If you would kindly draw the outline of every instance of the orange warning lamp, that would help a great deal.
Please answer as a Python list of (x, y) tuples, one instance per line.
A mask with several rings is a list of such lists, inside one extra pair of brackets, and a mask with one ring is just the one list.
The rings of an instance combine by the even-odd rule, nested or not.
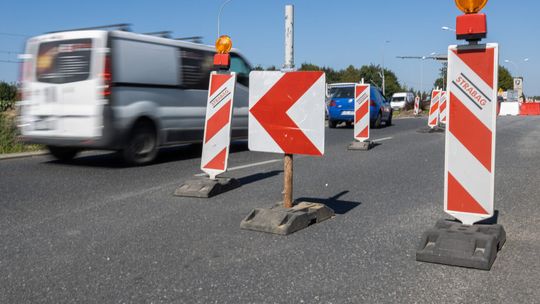
[(219, 54), (228, 54), (232, 48), (232, 41), (230, 37), (226, 35), (221, 35), (216, 41), (215, 45), (216, 49)]
[(478, 14), (484, 8), (488, 1), (489, 0), (455, 0), (456, 6), (466, 15), (458, 16), (456, 20), (456, 36), (458, 40), (466, 40), (470, 42), (477, 42), (487, 37), (487, 18), (485, 14)]
[(488, 1), (489, 0), (455, 0), (456, 5), (460, 10), (466, 14), (474, 14), (480, 12), (481, 9), (484, 8)]
[(214, 65), (222, 70), (228, 70), (230, 67), (230, 57), (229, 53), (232, 48), (232, 41), (230, 37), (226, 35), (222, 35), (216, 40), (215, 45), (217, 53), (214, 57)]

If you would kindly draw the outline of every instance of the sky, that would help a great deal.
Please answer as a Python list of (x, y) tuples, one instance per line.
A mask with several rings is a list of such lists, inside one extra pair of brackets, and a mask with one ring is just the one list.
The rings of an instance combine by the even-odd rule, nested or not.
[[(422, 65), (424, 90), (431, 90), (441, 64), (432, 60), (406, 60), (395, 58), (399, 56), (423, 56), (433, 53), (446, 54), (448, 45), (456, 44), (455, 33), (442, 30), (443, 26), (455, 28), (455, 17), (462, 13), (455, 6), (453, 0), (381, 0), (377, 1), (355, 0), (336, 0), (330, 1), (308, 0), (232, 0), (223, 7), (221, 18), (221, 33), (232, 37), (234, 47), (239, 49), (253, 65), (282, 67), (284, 59), (284, 8), (287, 3), (295, 6), (295, 62), (297, 66), (303, 63), (309, 63), (341, 69), (351, 65), (358, 67), (367, 64), (378, 64), (394, 71), (402, 84), (410, 88), (420, 89)], [(91, 1), (57, 0), (41, 1), (31, 0), (9, 1), (2, 1), (2, 17), (0, 21), (0, 80), (12, 82), (17, 80), (19, 72), (16, 55), (23, 52), (24, 42), (30, 36), (35, 36), (50, 31), (119, 23), (130, 23), (132, 31), (141, 33), (165, 30), (173, 31), (173, 37), (202, 36), (204, 44), (213, 44), (217, 36), (217, 18), (220, 7), (224, 0), (129, 1), (95, 0)], [(488, 38), (483, 42), (497, 42), (500, 46), (500, 63), (508, 68), (514, 76), (524, 76), (524, 91), (526, 95), (540, 95), (540, 42), (538, 14), (540, 10), (540, 0), (490, 0), (483, 11), (488, 17)]]

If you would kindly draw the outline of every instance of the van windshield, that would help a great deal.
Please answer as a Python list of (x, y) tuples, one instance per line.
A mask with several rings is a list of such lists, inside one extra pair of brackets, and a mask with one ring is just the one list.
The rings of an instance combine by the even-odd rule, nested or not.
[(60, 84), (85, 80), (89, 78), (91, 61), (92, 39), (74, 39), (72, 40), (67, 40), (48, 42), (43, 43), (39, 46), (36, 69), (36, 77), (39, 82)]
[(405, 97), (393, 97), (392, 100), (394, 102), (400, 102), (405, 101)]
[(331, 88), (329, 93), (332, 98), (354, 98), (354, 87), (334, 87), (336, 88)]

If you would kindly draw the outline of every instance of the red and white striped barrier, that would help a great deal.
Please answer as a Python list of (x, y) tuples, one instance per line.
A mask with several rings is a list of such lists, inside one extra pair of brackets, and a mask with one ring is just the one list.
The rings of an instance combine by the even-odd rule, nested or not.
[(439, 120), (442, 124), (446, 124), (447, 116), (447, 98), (448, 100), (447, 92), (445, 91), (441, 91), (441, 96), (440, 101), (439, 112), (440, 112), (439, 116)]
[(428, 121), (428, 125), (430, 128), (434, 128), (438, 126), (439, 122), (439, 104), (441, 91), (439, 90), (433, 90), (432, 92), (430, 106)]
[(414, 106), (414, 115), (419, 115), (420, 111), (420, 97), (418, 96), (415, 97)]
[(494, 212), (494, 193), (495, 149), (498, 65), (498, 44), (487, 44), (486, 50), (461, 51), (455, 46), (450, 46), (448, 54), (449, 96), (445, 159), (445, 211), (459, 220), (466, 225), (471, 225), (484, 219), (492, 217)]
[(370, 99), (371, 101), (370, 92), (370, 84), (357, 84), (355, 87), (355, 112), (354, 137), (355, 139), (361, 142), (368, 140), (370, 135)]
[(534, 116), (540, 115), (540, 103), (521, 103), (519, 107), (519, 113), (520, 115), (531, 116), (531, 115)]
[(236, 80), (236, 73), (222, 73), (212, 72), (210, 76), (210, 82), (208, 94), (208, 100), (206, 110), (206, 114), (202, 155), (201, 162), (201, 170), (208, 174), (211, 179), (215, 179), (217, 175), (226, 171), (227, 167), (230, 143), (231, 123), (234, 95)]

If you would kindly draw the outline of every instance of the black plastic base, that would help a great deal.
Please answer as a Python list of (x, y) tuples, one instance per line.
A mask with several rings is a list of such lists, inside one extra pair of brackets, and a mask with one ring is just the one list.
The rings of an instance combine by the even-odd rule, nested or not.
[(367, 151), (374, 147), (374, 142), (368, 140), (363, 142), (354, 140), (348, 147), (348, 150), (354, 150)]
[(445, 128), (438, 126), (436, 126), (432, 128), (428, 126), (421, 128), (416, 131), (419, 133), (443, 133), (445, 132)]
[(420, 244), (416, 253), (416, 260), (426, 262), (486, 270), (490, 270), (497, 255), (497, 251), (501, 249), (506, 240), (506, 234), (504, 228), (500, 224), (486, 225), (474, 225), (470, 226), (464, 225), (458, 222), (446, 220), (441, 220), (436, 223), (435, 227), (424, 233)]
[(232, 190), (241, 186), (240, 182), (234, 178), (218, 177), (214, 180), (208, 178), (208, 177), (196, 178), (198, 179), (189, 180), (176, 189), (174, 195), (177, 196), (188, 197), (209, 198), (216, 195)]
[(240, 224), (241, 229), (284, 235), (290, 234), (305, 228), (315, 223), (319, 223), (332, 217), (335, 215), (334, 211), (323, 204), (305, 202), (301, 202), (294, 205), (294, 207), (289, 209), (283, 207), (281, 203), (269, 209), (264, 209), (258, 208), (253, 210)]

